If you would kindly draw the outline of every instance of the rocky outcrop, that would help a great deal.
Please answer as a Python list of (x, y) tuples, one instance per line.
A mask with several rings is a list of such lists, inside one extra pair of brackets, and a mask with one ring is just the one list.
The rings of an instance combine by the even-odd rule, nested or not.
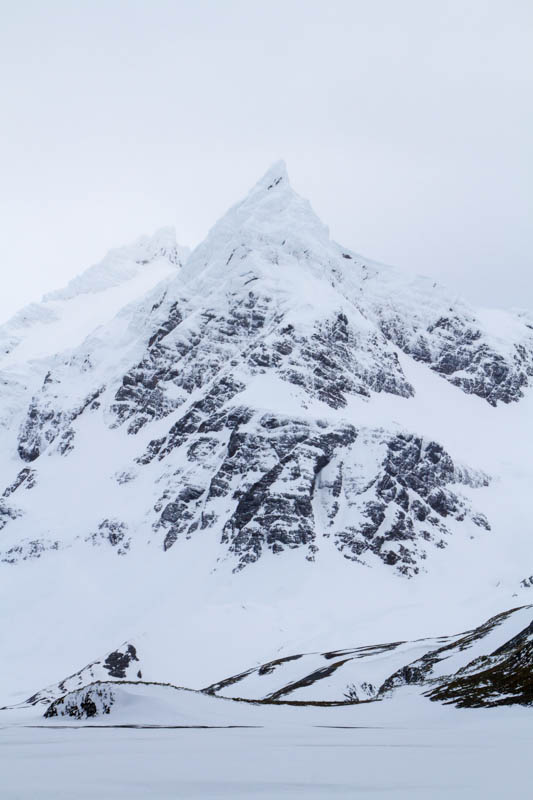
[(98, 526), (98, 530), (85, 539), (96, 546), (106, 543), (116, 550), (117, 554), (121, 555), (125, 555), (129, 549), (131, 544), (131, 537), (127, 536), (128, 528), (127, 524), (119, 520), (113, 519), (104, 519)]
[[(358, 465), (351, 459), (339, 463), (333, 480), (329, 484), (330, 503), (328, 513), (337, 545), (345, 557), (359, 560), (372, 553), (402, 574), (413, 575), (419, 571), (421, 562), (427, 557), (427, 544), (431, 543), (440, 548), (446, 547), (446, 537), (451, 533), (450, 522), (463, 522), (468, 518), (477, 527), (490, 531), (490, 525), (483, 514), (472, 512), (468, 503), (448, 486), (463, 483), (470, 486), (488, 485), (488, 478), (481, 474), (458, 468), (439, 444), (408, 434), (392, 435), (381, 432), (364, 432), (364, 449), (377, 454), (376, 472), (360, 481)], [(358, 524), (339, 525), (334, 522), (339, 512), (339, 498), (344, 494), (344, 519), (359, 519)]]
[(115, 699), (115, 694), (111, 685), (97, 683), (81, 690), (72, 692), (67, 695), (52, 702), (44, 714), (44, 718), (51, 719), (57, 717), (69, 717), (77, 720), (88, 719), (101, 715), (109, 714)]
[(15, 479), (3, 492), (2, 497), (6, 498), (10, 496), (22, 486), (27, 490), (33, 488), (36, 483), (36, 471), (28, 467), (24, 467), (18, 474)]
[(381, 319), (381, 331), (403, 350), (417, 360), (426, 363), (429, 367), (468, 394), (474, 394), (495, 405), (499, 402), (508, 403), (522, 398), (524, 389), (533, 375), (533, 337), (529, 343), (511, 345), (508, 354), (499, 353), (490, 343), (476, 324), (476, 320), (470, 320), (453, 313), (441, 317), (430, 323), (424, 330), (418, 331), (416, 337), (410, 336), (411, 330), (410, 322), (396, 317)]
[(428, 697), (432, 700), (454, 705), (461, 708), (491, 707), (509, 705), (533, 705), (533, 623), (529, 623), (520, 633), (488, 655), (481, 656), (428, 692)]
[(44, 381), (42, 393), (33, 398), (24, 420), (21, 426), (18, 439), (18, 454), (23, 461), (33, 462), (57, 439), (57, 450), (63, 455), (68, 454), (73, 448), (74, 433), (73, 422), (90, 407), (99, 408), (97, 399), (103, 391), (104, 387), (100, 387), (89, 394), (78, 404), (72, 408), (65, 409), (54, 394), (52, 386), (54, 381), (49, 372)]
[(87, 665), (78, 671), (62, 679), (59, 683), (48, 686), (34, 694), (25, 701), (23, 705), (48, 704), (70, 693), (78, 692), (91, 683), (128, 680), (141, 680), (143, 676), (143, 667), (138, 648), (130, 642), (126, 642), (119, 647)]
[(190, 537), (205, 528), (219, 528), (229, 554), (237, 559), (237, 570), (258, 560), (265, 551), (280, 553), (287, 549), (301, 549), (311, 561), (329, 539), (345, 557), (368, 564), (375, 557), (405, 576), (417, 574), (431, 547), (445, 547), (447, 537), (462, 523), (470, 530), (491, 528), (483, 515), (472, 510), (469, 503), (452, 485), (483, 486), (489, 484), (486, 476), (456, 465), (439, 444), (411, 435), (288, 417), (272, 414), (257, 414), (246, 408), (232, 408), (206, 416), (194, 410), (172, 427), (170, 436), (151, 444), (141, 463), (173, 454), (175, 461), (186, 460), (187, 466), (172, 474), (179, 491), (167, 490), (155, 508), (161, 513), (154, 529), (164, 531), (163, 549), (169, 549), (180, 536)]
[(0, 499), (0, 532), (5, 526), (9, 520), (15, 519), (21, 515), (21, 512), (5, 503), (4, 499)]
[[(22, 561), (41, 558), (41, 556), (50, 551), (55, 551), (59, 550), (61, 546), (61, 542), (57, 540), (50, 540), (42, 538), (38, 539), (23, 539), (16, 545), (14, 545), (0, 552), (0, 561), (7, 564), (15, 564)], [(1, 527), (1, 515), (0, 517), (0, 529)]]
[(307, 396), (316, 398), (334, 409), (345, 407), (350, 394), (370, 397), (371, 392), (386, 392), (406, 397), (413, 395), (413, 389), (406, 380), (396, 354), (380, 333), (357, 325), (358, 312), (353, 311), (351, 321), (342, 310), (316, 322), (305, 336), (286, 320), (275, 298), (258, 288), (224, 298), (220, 309), (208, 307), (200, 313), (185, 298), (171, 306), (167, 322), (153, 333), (144, 358), (123, 377), (111, 408), (118, 425), (128, 421), (128, 432), (134, 434), (150, 421), (161, 419), (187, 402), (191, 396), (201, 391), (209, 395), (213, 386), (227, 382), (240, 384), (240, 392), (253, 376), (269, 374), (301, 388)]

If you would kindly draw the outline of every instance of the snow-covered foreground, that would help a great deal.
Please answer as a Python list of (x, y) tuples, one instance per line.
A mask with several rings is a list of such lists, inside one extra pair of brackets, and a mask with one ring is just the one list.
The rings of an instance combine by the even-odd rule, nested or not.
[[(528, 709), (460, 711), (410, 697), (386, 704), (376, 703), (336, 708), (278, 708), (252, 706), (205, 698), (207, 704), (229, 709), (227, 723), (238, 724), (238, 713), (232, 706), (243, 706), (242, 724), (262, 727), (226, 728), (184, 728), (80, 727), (80, 723), (31, 720), (40, 727), (0, 723), (0, 769), (3, 800), (24, 800), (31, 798), (62, 800), (142, 798), (161, 800), (196, 798), (334, 798), (338, 797), (451, 798), (525, 798), (530, 796), (529, 755), (533, 741)], [(224, 714), (206, 713), (175, 721), (188, 724), (224, 725)]]

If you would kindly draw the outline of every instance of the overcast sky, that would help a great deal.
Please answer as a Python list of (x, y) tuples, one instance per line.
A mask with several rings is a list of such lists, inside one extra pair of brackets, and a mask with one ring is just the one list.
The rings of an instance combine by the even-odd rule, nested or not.
[(165, 225), (175, 225), (181, 243), (194, 246), (229, 205), (237, 201), (275, 160), (285, 158), (293, 186), (310, 200), (337, 240), (368, 257), (435, 276), (480, 304), (533, 307), (532, 241), (533, 237), (533, 3), (529, 0), (121, 0), (58, 1), (3, 0), (0, 33), (0, 213), (0, 320), (100, 259), (110, 247), (121, 245)]

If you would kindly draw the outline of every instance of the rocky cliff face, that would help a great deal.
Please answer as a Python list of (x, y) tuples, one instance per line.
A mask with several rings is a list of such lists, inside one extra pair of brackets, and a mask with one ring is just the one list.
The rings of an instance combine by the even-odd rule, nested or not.
[[(144, 514), (156, 534), (152, 542), (168, 551), (179, 537), (189, 538), (211, 528), (240, 569), (258, 560), (262, 553), (298, 549), (312, 561), (323, 546), (334, 547), (345, 558), (370, 564), (377, 560), (410, 577), (421, 569), (429, 548), (444, 548), (450, 535), (462, 525), (472, 532), (490, 529), (490, 522), (461, 495), (460, 485), (487, 486), (490, 478), (455, 462), (437, 441), (427, 441), (415, 432), (348, 424), (354, 401), (387, 394), (408, 400), (416, 394), (401, 365), (398, 352), (406, 353), (466, 392), (476, 394), (493, 404), (518, 400), (532, 370), (533, 347), (529, 328), (516, 319), (514, 332), (521, 340), (499, 343), (463, 303), (450, 308), (447, 294), (418, 280), (413, 287), (396, 274), (363, 263), (360, 258), (335, 244), (308, 205), (291, 190), (283, 165), (276, 165), (241, 204), (230, 210), (188, 260), (177, 277), (155, 289), (64, 356), (54, 355), (22, 418), (16, 447), (21, 461), (34, 465), (36, 482), (44, 453), (68, 457), (87, 418), (94, 417), (103, 431), (122, 429), (139, 441), (138, 452), (120, 473), (119, 484), (134, 480), (147, 467), (158, 495), (154, 503), (148, 490)], [(123, 555), (136, 540), (125, 533), (133, 524), (102, 507), (100, 519), (87, 526), (80, 520), (75, 540), (94, 544), (106, 541)], [(177, 265), (179, 249), (159, 240), (139, 245), (134, 267), (157, 257)], [(89, 273), (59, 297), (101, 289), (106, 274), (103, 267)], [(3, 508), (3, 522), (23, 516), (12, 490)], [(113, 281), (124, 280), (123, 256), (114, 256)], [(21, 557), (40, 555), (47, 545), (21, 549)], [(12, 561), (21, 543), (13, 542), (8, 561)], [(282, 413), (285, 402), (295, 413)]]
[[(336, 571), (352, 569), (354, 591), (364, 605), (372, 602), (357, 588), (374, 575), (382, 588), (436, 574), (448, 588), (455, 576), (453, 561), (474, 576), (485, 551), (508, 552), (502, 538), (523, 529), (528, 520), (526, 492), (520, 488), (503, 523), (501, 509), (508, 503), (510, 475), (524, 482), (526, 456), (491, 458), (488, 440), (497, 435), (496, 450), (513, 437), (523, 440), (519, 413), (533, 376), (533, 329), (529, 314), (476, 310), (430, 280), (378, 265), (333, 242), (309, 205), (291, 189), (283, 164), (275, 165), (242, 202), (231, 209), (189, 256), (168, 230), (111, 254), (66, 287), (22, 312), (0, 330), (0, 482), (0, 565), (11, 570), (28, 560), (44, 571), (70, 555), (78, 566), (87, 557), (122, 565), (157, 554), (169, 564), (186, 564), (194, 551), (205, 561), (206, 586), (223, 574), (233, 587), (247, 574), (278, 575), (291, 565), (302, 575), (322, 575), (333, 596)], [(520, 562), (516, 585), (532, 568)], [(109, 581), (110, 608), (117, 599)]]
[[(151, 444), (145, 458), (169, 458), (172, 446), (179, 449), (181, 461), (186, 459), (188, 465), (174, 475), (180, 490), (165, 504), (155, 528), (164, 530), (163, 548), (169, 549), (180, 536), (190, 537), (199, 529), (216, 525), (222, 529), (221, 541), (238, 560), (237, 570), (258, 560), (266, 549), (278, 554), (287, 549), (301, 548), (308, 560), (314, 560), (321, 547), (332, 544), (348, 559), (372, 564), (376, 557), (404, 575), (416, 575), (431, 546), (445, 547), (454, 523), (467, 521), (490, 531), (490, 525), (482, 514), (472, 512), (468, 502), (449, 488), (451, 484), (487, 485), (487, 477), (456, 467), (447, 453), (435, 442), (426, 442), (412, 435), (394, 435), (382, 430), (358, 429), (351, 425), (333, 426), (324, 421), (312, 422), (273, 414), (256, 415), (252, 409), (241, 407), (203, 419), (197, 430), (188, 429), (185, 441), (175, 438)], [(168, 493), (159, 501), (158, 508), (168, 497)]]

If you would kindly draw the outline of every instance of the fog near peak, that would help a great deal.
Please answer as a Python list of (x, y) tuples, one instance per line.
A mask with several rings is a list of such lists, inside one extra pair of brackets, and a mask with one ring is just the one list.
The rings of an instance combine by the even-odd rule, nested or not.
[(75, 5), (54, 0), (45, 5), (25, 0), (5, 9), (0, 39), (5, 67), (0, 78), (3, 123), (0, 129), (1, 207), (0, 263), (3, 279), (0, 318), (66, 282), (114, 248), (167, 225), (176, 225), (178, 243), (196, 246), (221, 215), (247, 193), (270, 165), (284, 158), (293, 188), (307, 198), (338, 242), (373, 259), (433, 276), (480, 305), (533, 307), (532, 246), (532, 55), (533, 6), (519, 0), (427, 3), (420, 0), (363, 2), (359, 0), (274, 0), (270, 2), (157, 0), (153, 3), (118, 0)]

